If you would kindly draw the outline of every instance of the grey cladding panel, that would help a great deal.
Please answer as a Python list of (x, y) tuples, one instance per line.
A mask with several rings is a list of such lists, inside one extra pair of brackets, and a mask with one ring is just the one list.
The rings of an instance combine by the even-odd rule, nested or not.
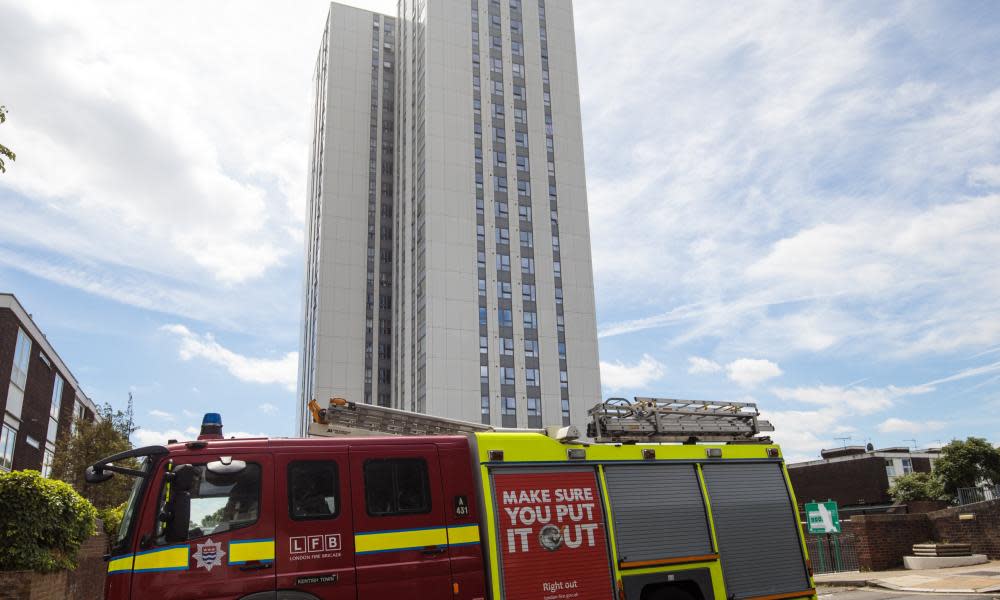
[(615, 535), (619, 558), (624, 561), (639, 561), (709, 554), (713, 552), (704, 502), (695, 467), (691, 465), (646, 464), (606, 466), (606, 478), (614, 521)]
[(703, 472), (711, 504), (728, 596), (742, 598), (803, 591), (809, 588), (798, 530), (798, 526), (780, 465), (774, 464), (704, 464)]

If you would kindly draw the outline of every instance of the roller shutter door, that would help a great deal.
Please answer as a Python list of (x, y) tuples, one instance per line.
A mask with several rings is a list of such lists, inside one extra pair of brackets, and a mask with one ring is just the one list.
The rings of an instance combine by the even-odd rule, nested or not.
[(615, 539), (620, 560), (624, 562), (640, 562), (660, 559), (707, 555), (713, 553), (704, 500), (694, 465), (677, 465), (651, 464), (647, 465), (613, 465), (605, 467), (608, 490), (613, 518)]
[(804, 591), (810, 588), (803, 557), (798, 527), (790, 497), (780, 465), (771, 463), (744, 463), (740, 464), (709, 464), (702, 467), (710, 500), (728, 596), (739, 599)]

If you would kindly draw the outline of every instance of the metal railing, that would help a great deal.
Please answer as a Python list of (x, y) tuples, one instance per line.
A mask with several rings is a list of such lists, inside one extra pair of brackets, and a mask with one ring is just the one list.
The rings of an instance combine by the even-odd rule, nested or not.
[(811, 535), (806, 538), (809, 557), (815, 574), (855, 571), (860, 569), (857, 553), (857, 542), (854, 534), (845, 533), (820, 536)]
[(959, 505), (963, 505), (1000, 499), (1000, 485), (987, 486), (967, 488), (959, 488), (957, 491)]

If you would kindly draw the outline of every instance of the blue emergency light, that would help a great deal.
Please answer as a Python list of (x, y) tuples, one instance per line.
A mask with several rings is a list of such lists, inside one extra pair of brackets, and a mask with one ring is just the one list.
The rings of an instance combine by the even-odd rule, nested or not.
[(199, 440), (214, 439), (224, 439), (222, 432), (223, 425), (220, 413), (206, 413), (203, 418), (200, 435), (198, 437)]

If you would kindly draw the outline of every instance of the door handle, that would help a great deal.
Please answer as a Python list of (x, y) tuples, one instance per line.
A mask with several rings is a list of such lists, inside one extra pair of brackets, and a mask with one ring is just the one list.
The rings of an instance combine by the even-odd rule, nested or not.
[(251, 571), (268, 569), (272, 568), (273, 564), (272, 562), (262, 562), (257, 561), (241, 565), (240, 564), (239, 571)]
[(446, 546), (428, 546), (423, 548), (422, 553), (426, 556), (435, 556), (441, 554), (446, 550)]

